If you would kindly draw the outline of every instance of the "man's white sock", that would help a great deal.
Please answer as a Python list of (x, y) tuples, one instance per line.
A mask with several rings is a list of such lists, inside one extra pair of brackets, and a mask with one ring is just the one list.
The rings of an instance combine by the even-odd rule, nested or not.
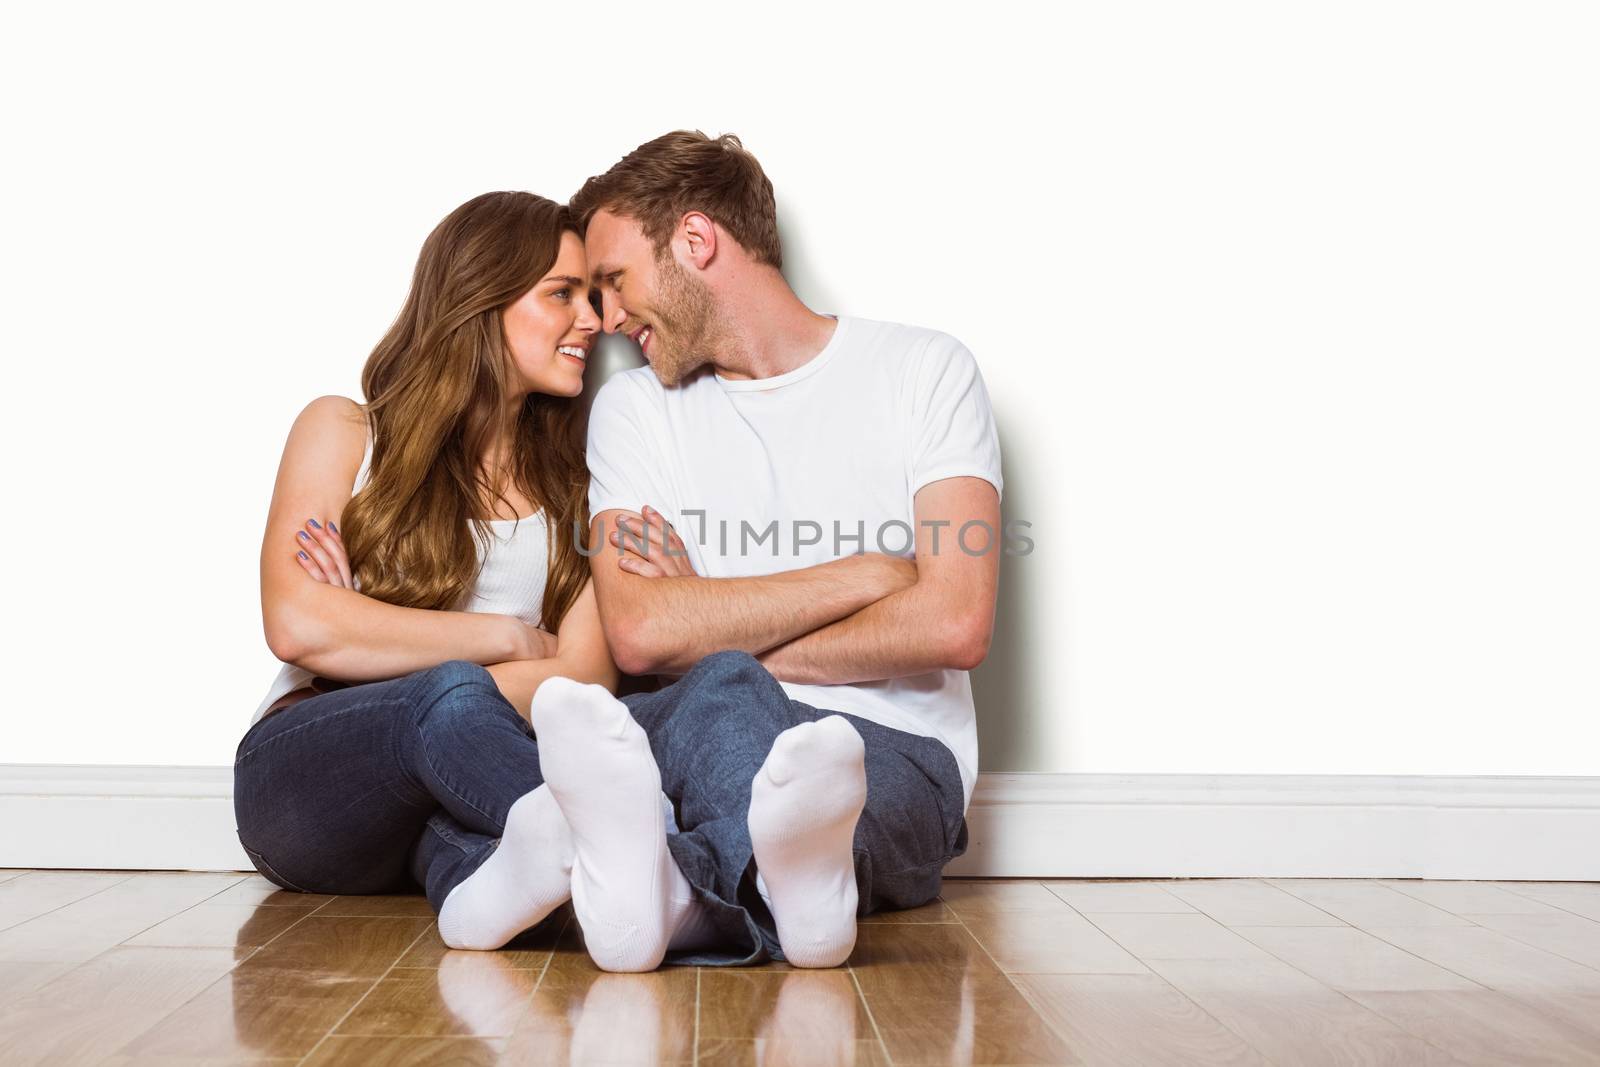
[(844, 718), (836, 715), (792, 728), (779, 735), (753, 783), (748, 822), (756, 865), (758, 889), (772, 911), (784, 956), (795, 967), (832, 967), (843, 963), (855, 946), (857, 897), (853, 852), (854, 831), (866, 799), (864, 745), (858, 731)]
[[(675, 900), (672, 911), (675, 917), (670, 920), (673, 924), (667, 949), (674, 951), (712, 948), (720, 945), (724, 939), (711, 919), (711, 911), (704, 903), (691, 900)], [(683, 888), (689, 888), (686, 878), (683, 883)]]
[(644, 732), (622, 703), (601, 687), (554, 676), (540, 685), (531, 704), (530, 719), (538, 738), (543, 775), (571, 828), (576, 856), (571, 878), (572, 902), (592, 960), (607, 971), (648, 971), (658, 967), (693, 894), (666, 846), (659, 772)]
[(520, 933), (538, 923), (569, 898), (574, 846), (569, 826), (550, 790), (542, 785), (516, 800), (508, 812), (505, 829), (495, 852), (469, 876), (451, 890), (439, 912), (438, 927), (441, 938), (452, 949), (496, 950)]

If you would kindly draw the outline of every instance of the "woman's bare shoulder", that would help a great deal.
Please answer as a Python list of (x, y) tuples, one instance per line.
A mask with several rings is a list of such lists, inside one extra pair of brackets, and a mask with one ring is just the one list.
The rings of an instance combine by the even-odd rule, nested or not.
[(325, 395), (314, 399), (299, 413), (290, 432), (285, 455), (300, 461), (308, 461), (321, 464), (331, 461), (339, 468), (349, 466), (352, 478), (366, 448), (367, 420), (365, 408), (349, 398), (337, 395)]
[(336, 395), (324, 395), (316, 398), (309, 402), (297, 417), (292, 432), (298, 434), (303, 430), (319, 437), (331, 437), (344, 440), (353, 438), (364, 443), (367, 426), (366, 408), (347, 397)]
[(299, 415), (299, 420), (306, 420), (332, 427), (351, 425), (364, 429), (366, 425), (366, 415), (364, 406), (345, 396), (331, 394), (318, 397), (309, 402)]

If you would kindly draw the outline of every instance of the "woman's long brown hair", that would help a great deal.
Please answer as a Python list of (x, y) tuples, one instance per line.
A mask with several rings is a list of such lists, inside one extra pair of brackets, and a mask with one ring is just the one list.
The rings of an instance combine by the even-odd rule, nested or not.
[[(351, 566), (363, 594), (401, 606), (447, 610), (459, 608), (476, 579), (479, 563), (472, 538), (488, 545), (487, 501), (506, 498), (482, 473), (481, 460), (499, 428), (508, 391), (509, 353), (502, 330), (502, 311), (537, 283), (555, 264), (563, 232), (576, 230), (566, 207), (526, 192), (492, 192), (476, 197), (451, 212), (424, 241), (403, 311), (366, 362), (361, 378), (373, 447), (369, 478), (344, 511), (342, 531)], [(587, 476), (579, 400), (531, 393), (517, 416), (508, 476), (545, 513), (550, 545), (541, 624), (553, 633), (583, 587), (589, 567), (574, 545), (575, 531), (587, 530)]]

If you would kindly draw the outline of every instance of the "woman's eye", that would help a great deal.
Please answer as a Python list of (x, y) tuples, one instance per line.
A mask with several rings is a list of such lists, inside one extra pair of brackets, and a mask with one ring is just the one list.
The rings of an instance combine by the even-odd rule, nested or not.
[(570, 288), (563, 288), (552, 293), (552, 295), (561, 299), (564, 301), (570, 298), (571, 292)]

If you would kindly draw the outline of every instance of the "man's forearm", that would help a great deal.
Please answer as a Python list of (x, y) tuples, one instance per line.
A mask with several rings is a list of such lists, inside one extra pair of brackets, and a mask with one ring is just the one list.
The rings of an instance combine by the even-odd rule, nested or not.
[[(614, 597), (601, 596), (602, 619), (620, 668), (632, 674), (685, 672), (702, 657), (722, 650), (741, 650), (755, 655), (842, 619), (906, 586), (914, 579), (915, 564), (889, 557), (860, 555), (772, 575), (741, 578), (706, 578), (695, 576), (645, 578), (623, 574), (608, 574)], [(603, 554), (595, 558), (595, 569), (617, 565)]]
[(759, 656), (761, 661), (778, 680), (802, 684), (845, 684), (916, 675), (944, 669), (972, 669), (987, 655), (992, 619), (970, 610), (951, 614), (948, 597), (924, 582), (882, 599), (838, 621), (802, 635)]
[[(778, 679), (801, 684), (845, 684), (921, 674), (944, 669), (967, 670), (977, 666), (987, 654), (992, 633), (1000, 559), (991, 538), (1000, 521), (998, 494), (992, 483), (964, 476), (930, 482), (915, 497), (917, 577), (914, 586), (882, 599), (840, 621), (815, 630), (770, 651), (761, 659)], [(973, 522), (988, 528), (992, 543), (976, 555), (960, 541), (941, 550), (937, 531), (942, 527), (963, 531)]]

